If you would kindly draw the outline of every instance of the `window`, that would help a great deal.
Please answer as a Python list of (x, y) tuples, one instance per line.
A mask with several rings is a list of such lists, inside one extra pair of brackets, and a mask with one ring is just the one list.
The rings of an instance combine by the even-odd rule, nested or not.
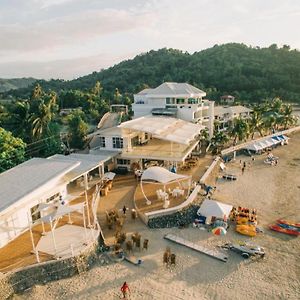
[(115, 148), (119, 149), (123, 148), (123, 138), (119, 137), (114, 137), (112, 138), (113, 142), (113, 148)]
[(188, 100), (188, 104), (198, 104), (198, 99), (193, 98), (189, 98)]
[(117, 164), (120, 165), (130, 165), (130, 160), (124, 159), (117, 159)]
[(54, 201), (59, 200), (60, 193), (57, 193), (55, 194), (50, 197), (46, 199), (46, 203), (52, 202), (56, 202)]
[(184, 104), (185, 103), (185, 99), (179, 98), (177, 99), (176, 100), (177, 104)]
[(106, 146), (105, 141), (105, 137), (100, 137), (100, 147), (105, 148)]
[(41, 218), (41, 214), (40, 212), (36, 212), (37, 208), (38, 210), (39, 204), (38, 204), (34, 206), (30, 209), (32, 220), (33, 222)]
[(175, 100), (176, 99), (172, 98), (167, 97), (166, 100), (166, 104), (175, 104)]

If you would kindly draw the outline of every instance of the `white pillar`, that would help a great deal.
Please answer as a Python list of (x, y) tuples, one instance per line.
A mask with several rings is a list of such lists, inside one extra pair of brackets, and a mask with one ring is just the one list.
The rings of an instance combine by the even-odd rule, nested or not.
[(46, 234), (45, 229), (44, 222), (42, 221), (41, 220), (42, 224), (42, 235), (45, 235)]
[(83, 226), (84, 224), (85, 235), (86, 243), (87, 241), (87, 232), (86, 227), (85, 212), (85, 206), (83, 203), (83, 224), (84, 222)]
[(87, 214), (88, 222), (88, 226), (91, 227), (90, 216), (89, 208), (88, 197), (86, 189), (85, 192), (85, 196), (86, 202)]
[(213, 136), (214, 128), (214, 101), (209, 101), (209, 123), (208, 127), (209, 131), (209, 138), (210, 140)]
[(55, 254), (56, 257), (57, 254), (57, 247), (55, 239), (54, 231), (52, 222), (52, 218), (50, 216), (50, 224), (52, 237)]
[(32, 231), (31, 223), (29, 215), (29, 212), (27, 215), (28, 219), (28, 223), (30, 234), (32, 245), (33, 251), (36, 257), (37, 262), (40, 263), (39, 255), (37, 250), (35, 246), (34, 239)]
[(84, 175), (84, 184), (85, 190), (88, 190), (88, 175), (86, 172)]
[(236, 151), (234, 151), (233, 154), (233, 159), (235, 162), (236, 158)]

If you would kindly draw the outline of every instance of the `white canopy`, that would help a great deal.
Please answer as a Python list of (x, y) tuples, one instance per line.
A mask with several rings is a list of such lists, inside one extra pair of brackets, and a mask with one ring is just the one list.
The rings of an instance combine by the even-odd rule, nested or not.
[(135, 131), (146, 132), (152, 134), (156, 138), (176, 143), (182, 144), (189, 145), (190, 142), (194, 140), (197, 135), (199, 135), (204, 126), (198, 124), (194, 124), (183, 120), (169, 117), (155, 116), (146, 116), (125, 122), (119, 125), (119, 127), (129, 129)]
[(164, 184), (177, 180), (188, 178), (188, 176), (178, 174), (171, 172), (164, 168), (155, 166), (153, 167), (151, 167), (145, 170), (142, 175), (141, 178), (142, 181), (147, 180), (153, 180)]
[(207, 199), (205, 199), (198, 211), (197, 214), (200, 215), (207, 217), (215, 217), (222, 218), (225, 216), (228, 218), (232, 209), (233, 206), (231, 205), (226, 204), (218, 202), (218, 201)]

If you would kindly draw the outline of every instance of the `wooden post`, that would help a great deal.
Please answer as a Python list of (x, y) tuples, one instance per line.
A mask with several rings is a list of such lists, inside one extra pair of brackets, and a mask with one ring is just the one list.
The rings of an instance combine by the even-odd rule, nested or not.
[(52, 222), (52, 218), (50, 216), (50, 224), (52, 237), (55, 254), (56, 257), (57, 254), (57, 247), (55, 239), (54, 231)]
[(90, 216), (89, 208), (88, 199), (87, 190), (85, 190), (85, 195), (86, 203), (87, 213), (88, 223), (88, 227), (91, 227)]
[(32, 245), (33, 251), (36, 257), (37, 262), (40, 263), (39, 255), (37, 250), (35, 246), (34, 239), (32, 231), (31, 223), (29, 215), (29, 213), (27, 214), (28, 220), (28, 222), (30, 234)]

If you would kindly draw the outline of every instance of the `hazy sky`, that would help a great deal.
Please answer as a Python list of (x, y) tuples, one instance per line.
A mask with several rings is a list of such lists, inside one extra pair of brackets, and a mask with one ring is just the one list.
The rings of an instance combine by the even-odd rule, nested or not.
[(242, 42), (248, 45), (259, 46), (268, 46), (273, 43), (280, 45), (288, 44), (293, 48), (300, 49), (300, 0), (0, 0), (0, 77), (15, 77), (32, 76), (38, 78), (59, 78), (72, 79), (105, 68), (143, 52), (164, 47), (181, 49), (192, 53), (218, 44), (230, 42)]

